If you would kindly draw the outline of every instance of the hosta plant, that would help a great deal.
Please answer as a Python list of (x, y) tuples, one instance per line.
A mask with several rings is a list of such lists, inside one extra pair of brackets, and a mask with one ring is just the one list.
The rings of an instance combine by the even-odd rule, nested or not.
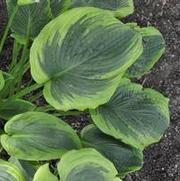
[[(9, 19), (0, 42), (0, 55), (4, 50), (4, 44), (9, 34), (13, 40), (13, 46), (8, 68), (0, 71), (0, 116), (3, 127), (1, 127), (1, 153), (2, 157), (0, 161), (0, 180), (25, 181), (121, 181), (128, 173), (141, 169), (143, 162), (143, 150), (151, 144), (158, 142), (169, 125), (169, 118), (168, 99), (158, 92), (133, 82), (149, 72), (165, 51), (165, 43), (162, 35), (155, 27), (140, 28), (136, 23), (123, 23), (121, 19), (134, 11), (133, 0), (93, 0), (89, 1), (83, 0), (6, 0)], [(65, 121), (69, 115), (78, 115), (79, 119), (83, 114), (88, 115), (90, 124), (83, 128), (81, 132), (77, 132)]]

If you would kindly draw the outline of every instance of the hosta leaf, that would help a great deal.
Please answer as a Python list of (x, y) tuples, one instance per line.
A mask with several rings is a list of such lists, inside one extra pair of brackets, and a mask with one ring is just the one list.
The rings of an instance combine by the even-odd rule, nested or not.
[(75, 8), (75, 9), (65, 12), (47, 25), (41, 32), (34, 42), (31, 50), (31, 54), (30, 58), (31, 62), (31, 72), (35, 81), (40, 84), (45, 84), (44, 95), (48, 103), (57, 109), (65, 111), (73, 109), (82, 110), (89, 108), (95, 108), (99, 105), (107, 102), (115, 91), (121, 78), (121, 74), (130, 66), (132, 65), (142, 52), (141, 35), (125, 25), (105, 11), (95, 8)]
[(10, 162), (17, 166), (23, 175), (25, 179), (25, 181), (32, 181), (33, 178), (36, 171), (36, 170), (35, 166), (34, 166), (28, 162), (23, 160), (18, 160), (18, 159), (14, 157), (10, 157), (9, 162)]
[(4, 88), (5, 82), (4, 75), (3, 77), (3, 73), (0, 69), (0, 91)]
[(0, 180), (3, 181), (25, 181), (25, 180), (20, 170), (14, 165), (13, 164), (6, 161), (0, 160)]
[(71, 127), (66, 123), (55, 117), (45, 113), (35, 112), (26, 112), (28, 113), (21, 114), (14, 117), (6, 123), (5, 128), (5, 134), (1, 136), (1, 141), (3, 148), (10, 154), (8, 155), (14, 156), (19, 159), (26, 160), (47, 160), (60, 158), (60, 156), (68, 150), (75, 148), (79, 148), (81, 145), (80, 141), (77, 135)]
[(73, 0), (72, 5), (72, 7), (88, 7), (86, 6), (96, 7), (108, 10), (113, 11), (116, 17), (124, 17), (132, 13), (133, 13), (134, 9), (133, 0)]
[(71, 1), (73, 0), (50, 0), (50, 4), (52, 16), (55, 17), (59, 15), (61, 13), (62, 13), (66, 10), (70, 8), (71, 4)]
[(58, 165), (58, 169), (60, 177), (63, 181), (120, 181), (120, 179), (116, 177), (117, 173), (117, 171), (112, 163), (95, 150), (90, 148), (88, 149), (83, 149), (76, 151), (71, 151), (65, 154)]
[(159, 93), (151, 89), (143, 89), (140, 85), (132, 83), (125, 78), (120, 84), (118, 89), (109, 102), (101, 106), (95, 110), (91, 110), (91, 115), (94, 122), (101, 131), (116, 138), (121, 140), (125, 143), (136, 147), (142, 149), (150, 144), (154, 143), (160, 140), (161, 136), (167, 128), (169, 124), (169, 118), (168, 99)]
[[(13, 37), (20, 37), (18, 38), (19, 40), (21, 36), (21, 42), (24, 37), (24, 40), (27, 36), (28, 33), (30, 38), (35, 38), (39, 33), (44, 26), (51, 20), (51, 18), (49, 14), (49, 5), (47, 0), (41, 0), (37, 3), (36, 3), (20, 6), (19, 7), (15, 16), (13, 20), (11, 28), (14, 34), (18, 34), (17, 35)], [(6, 0), (7, 4), (8, 11), (9, 15), (10, 16), (13, 11), (14, 7), (15, 8), (17, 1), (15, 0)]]
[(50, 172), (49, 168), (49, 164), (44, 164), (46, 165), (43, 165), (39, 168), (34, 176), (33, 181), (58, 181), (58, 178)]
[(138, 77), (138, 78), (147, 73), (154, 65), (159, 59), (161, 57), (165, 50), (165, 41), (162, 35), (158, 30), (153, 27), (149, 27), (147, 28), (139, 28), (138, 31), (142, 34), (143, 40), (143, 44), (144, 50), (142, 54), (136, 61), (127, 71), (126, 76), (131, 78)]
[(14, 99), (10, 100), (12, 99), (8, 100), (3, 100), (5, 101), (1, 100), (0, 103), (0, 118), (7, 120), (18, 114), (27, 112), (28, 111), (33, 111), (36, 107), (35, 105), (27, 101), (25, 101), (20, 99), (12, 100)]
[(26, 5), (40, 2), (40, 0), (18, 0), (18, 5)]
[(88, 125), (90, 126), (85, 127), (82, 132), (82, 136), (83, 142), (86, 147), (93, 147), (114, 163), (115, 166), (119, 174), (119, 175), (123, 176), (128, 173), (137, 170), (141, 168), (143, 163), (143, 153), (137, 149), (136, 149), (121, 142), (103, 133), (93, 125)]

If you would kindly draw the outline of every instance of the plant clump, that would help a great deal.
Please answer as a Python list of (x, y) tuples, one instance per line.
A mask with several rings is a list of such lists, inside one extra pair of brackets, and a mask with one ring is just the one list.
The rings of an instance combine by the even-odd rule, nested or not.
[[(0, 117), (5, 124), (1, 131), (1, 151), (5, 151), (10, 159), (0, 160), (0, 180), (25, 181), (120, 181), (129, 173), (140, 169), (143, 164), (143, 150), (150, 145), (159, 141), (169, 125), (169, 100), (160, 93), (133, 82), (133, 80), (147, 74), (165, 51), (165, 42), (161, 33), (154, 27), (141, 28), (135, 23), (123, 23), (122, 18), (134, 12), (133, 0), (94, 0), (90, 1), (80, 0), (6, 0), (9, 17), (8, 23), (0, 42), (0, 55), (3, 50), (4, 44), (10, 31), (13, 38), (13, 44), (12, 57), (7, 72), (0, 70)], [(63, 120), (69, 115), (77, 115), (80, 114), (89, 114), (92, 122), (78, 133)], [(43, 106), (36, 104), (41, 96), (46, 100)], [(23, 84), (24, 76), (30, 72), (31, 77)], [(50, 163), (55, 160), (55, 165)]]

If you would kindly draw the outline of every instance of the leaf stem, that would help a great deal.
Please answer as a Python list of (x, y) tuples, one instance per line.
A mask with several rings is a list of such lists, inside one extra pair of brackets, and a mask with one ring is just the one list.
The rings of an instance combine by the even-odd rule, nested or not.
[(2, 51), (2, 50), (4, 46), (5, 41), (8, 35), (9, 30), (12, 24), (14, 18), (16, 14), (18, 9), (18, 5), (16, 5), (12, 12), (12, 13), (9, 19), (8, 23), (6, 27), (2, 38), (0, 44), (0, 55)]
[[(29, 43), (30, 29), (30, 16), (28, 20), (27, 32), (26, 36), (26, 40), (25, 40), (26, 42), (23, 48), (22, 54), (19, 64), (19, 74), (18, 72), (19, 76), (17, 78), (17, 88), (19, 88), (21, 86), (22, 78), (24, 74), (29, 68), (30, 64), (29, 66), (29, 62), (27, 62), (28, 58), (29, 58), (29, 54), (27, 54), (28, 50)], [(25, 68), (24, 66), (25, 64)]]
[(35, 101), (43, 95), (43, 92), (42, 91), (38, 92), (38, 93), (34, 95), (27, 99), (31, 102), (34, 102)]
[(19, 43), (18, 45), (18, 43), (15, 39), (14, 42), (13, 47), (12, 60), (9, 67), (9, 71), (10, 73), (15, 65), (16, 65), (18, 56), (20, 51), (22, 47)]
[[(60, 112), (56, 112), (52, 113), (53, 115), (58, 117), (59, 116), (77, 116), (81, 114), (83, 114), (83, 112), (75, 111), (66, 111), (68, 112), (58, 111)], [(54, 110), (55, 110), (55, 109), (54, 108)]]
[(54, 111), (52, 114), (56, 116), (67, 116), (78, 115), (83, 114), (86, 112), (79, 111), (73, 110), (75, 111), (69, 111), (65, 112), (63, 111), (57, 110), (53, 107), (50, 105), (46, 105), (44, 106), (39, 107), (36, 109), (40, 111), (47, 112)]
[(20, 98), (26, 95), (31, 92), (36, 90), (42, 87), (44, 85), (42, 84), (35, 84), (29, 87), (26, 87), (26, 88), (20, 91), (13, 96), (11, 97), (16, 98)]

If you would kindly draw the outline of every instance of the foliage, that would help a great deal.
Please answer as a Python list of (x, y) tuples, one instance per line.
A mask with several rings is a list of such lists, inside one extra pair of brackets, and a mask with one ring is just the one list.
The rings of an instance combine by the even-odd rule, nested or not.
[[(168, 99), (158, 92), (148, 88), (144, 88), (133, 81), (148, 73), (165, 51), (165, 42), (161, 33), (154, 27), (141, 28), (135, 23), (123, 23), (122, 18), (132, 13), (134, 9), (133, 0), (73, 0), (6, 0), (9, 18), (0, 43), (0, 57), (10, 30), (13, 41), (12, 56), (7, 70), (0, 70), (0, 118), (4, 126), (1, 130), (1, 151), (6, 151), (10, 159), (0, 160), (0, 180), (23, 181), (93, 181), (119, 181), (129, 173), (140, 169), (143, 164), (143, 150), (150, 145), (159, 141), (169, 124), (169, 118)], [(88, 113), (91, 117), (91, 124), (85, 127), (80, 134), (76, 133), (65, 121), (68, 115), (79, 115)]]

